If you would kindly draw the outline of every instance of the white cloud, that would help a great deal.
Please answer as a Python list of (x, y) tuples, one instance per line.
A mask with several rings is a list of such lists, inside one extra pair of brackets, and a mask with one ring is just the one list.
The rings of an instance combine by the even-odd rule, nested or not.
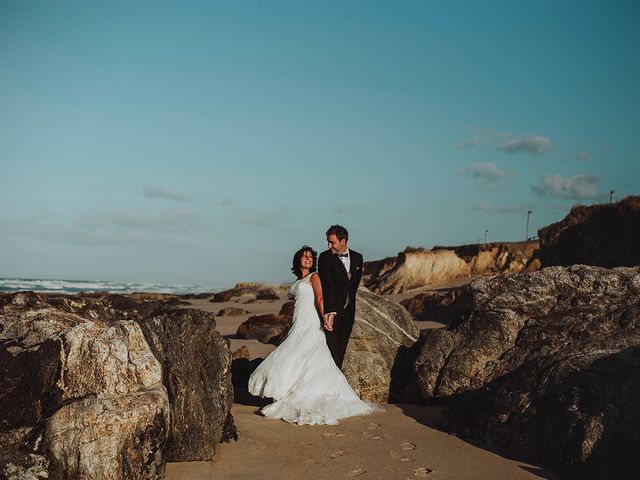
[(552, 145), (549, 139), (543, 136), (531, 135), (523, 137), (516, 137), (509, 134), (501, 134), (502, 139), (497, 149), (509, 153), (529, 153), (537, 155), (541, 155), (550, 149)]
[(531, 186), (532, 190), (537, 194), (541, 196), (549, 196), (575, 200), (595, 199), (602, 196), (597, 189), (597, 182), (601, 179), (597, 175), (591, 174), (583, 174), (571, 176), (566, 178), (558, 174), (553, 175), (544, 175), (540, 180), (538, 184)]
[(143, 189), (144, 195), (151, 198), (161, 198), (174, 200), (181, 201), (186, 201), (192, 199), (193, 195), (189, 193), (181, 192), (171, 189), (159, 186), (153, 185), (146, 185)]
[(502, 180), (514, 175), (514, 173), (502, 170), (493, 162), (489, 162), (485, 163), (479, 163), (468, 167), (462, 171), (462, 174), (470, 176), (480, 181), (486, 185), (495, 185)]

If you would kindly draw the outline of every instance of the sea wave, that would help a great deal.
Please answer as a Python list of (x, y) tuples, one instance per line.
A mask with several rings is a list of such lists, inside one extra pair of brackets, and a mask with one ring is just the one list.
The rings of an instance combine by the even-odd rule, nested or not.
[(36, 292), (49, 293), (107, 292), (114, 293), (123, 293), (144, 292), (155, 293), (188, 294), (210, 293), (221, 291), (223, 287), (217, 287), (186, 284), (177, 284), (146, 282), (124, 282), (102, 281), (72, 280), (36, 279), (16, 278), (0, 278), (0, 291), (9, 293), (28, 290)]

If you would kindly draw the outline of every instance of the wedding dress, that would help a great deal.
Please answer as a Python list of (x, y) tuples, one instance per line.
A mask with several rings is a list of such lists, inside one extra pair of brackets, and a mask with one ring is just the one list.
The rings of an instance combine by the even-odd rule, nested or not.
[(249, 379), (249, 390), (252, 395), (274, 398), (274, 402), (261, 410), (265, 417), (281, 419), (301, 425), (328, 424), (335, 425), (338, 419), (359, 415), (365, 415), (381, 409), (360, 399), (348, 383), (342, 372), (336, 366), (327, 346), (320, 318), (315, 306), (313, 289), (310, 280), (313, 273), (291, 284), (290, 293), (295, 297), (295, 301), (292, 325), (287, 337), (258, 367)]

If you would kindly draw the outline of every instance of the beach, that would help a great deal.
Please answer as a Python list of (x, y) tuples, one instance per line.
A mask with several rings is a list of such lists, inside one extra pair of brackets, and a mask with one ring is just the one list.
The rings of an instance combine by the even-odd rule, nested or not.
[[(541, 466), (519, 461), (490, 450), (475, 441), (460, 438), (438, 430), (445, 408), (404, 404), (383, 404), (385, 412), (362, 417), (344, 419), (336, 426), (300, 426), (273, 419), (267, 419), (260, 415), (258, 406), (234, 403), (231, 410), (238, 430), (238, 440), (221, 444), (213, 462), (168, 462), (167, 467), (167, 480), (190, 479), (299, 479), (351, 478), (368, 479), (412, 479), (417, 478), (452, 479), (560, 479), (559, 475)], [(275, 349), (274, 345), (260, 343), (256, 340), (235, 338), (237, 327), (250, 316), (278, 312), (287, 299), (280, 300), (231, 301), (214, 303), (206, 299), (189, 300), (189, 307), (217, 313), (224, 308), (239, 307), (249, 312), (242, 315), (216, 317), (216, 329), (229, 341), (231, 352), (244, 345), (249, 348), (251, 359), (263, 358)], [(400, 301), (427, 290), (455, 287), (470, 281), (466, 279), (449, 282), (401, 294), (385, 296), (391, 300)], [(435, 322), (416, 322), (420, 328), (441, 328), (445, 325)]]

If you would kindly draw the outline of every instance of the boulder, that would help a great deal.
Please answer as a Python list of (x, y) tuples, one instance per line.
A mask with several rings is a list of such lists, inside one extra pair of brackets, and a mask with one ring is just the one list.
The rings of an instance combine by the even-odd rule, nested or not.
[(279, 315), (282, 316), (292, 319), (294, 310), (295, 302), (293, 301), (288, 301), (283, 304), (279, 312)]
[(279, 300), (280, 298), (272, 288), (266, 288), (259, 290), (256, 294), (256, 299), (259, 300)]
[(371, 292), (364, 287), (360, 287), (357, 294), (355, 322), (347, 348), (343, 364), (343, 371), (351, 386), (362, 399), (377, 403), (402, 401), (405, 387), (410, 383), (413, 362), (416, 356), (412, 350), (419, 336), (419, 330), (411, 316), (404, 307)]
[[(230, 411), (233, 394), (231, 382), (231, 354), (225, 341), (216, 330), (213, 314), (192, 309), (174, 308), (175, 302), (138, 301), (122, 295), (69, 295), (41, 296), (28, 291), (0, 297), (0, 361), (3, 371), (0, 381), (0, 463), (19, 475), (42, 470), (44, 464), (53, 478), (161, 478), (166, 460), (212, 460), (218, 442), (238, 437)], [(19, 455), (7, 453), (3, 445), (20, 445)], [(97, 445), (94, 439), (99, 436), (104, 444)]]
[(430, 291), (418, 294), (416, 296), (405, 299), (400, 302), (415, 319), (419, 321), (432, 321), (441, 323), (445, 325), (465, 315), (468, 310), (469, 305), (459, 301), (465, 287), (458, 287), (460, 288), (445, 289)]
[(242, 345), (242, 346), (233, 352), (232, 353), (232, 361), (239, 359), (245, 359), (249, 360), (251, 357), (251, 353), (249, 349), (246, 345)]
[(249, 313), (247, 310), (237, 307), (229, 307), (221, 309), (220, 309), (216, 315), (220, 317), (225, 316), (240, 316)]
[(638, 237), (640, 237), (640, 196), (630, 196), (616, 203), (587, 206), (575, 206), (564, 219), (539, 230), (540, 246), (539, 256), (543, 266), (585, 264), (607, 267), (640, 265), (640, 248), (638, 248)]
[(467, 302), (470, 307), (467, 316), (451, 323), (448, 329), (423, 331), (421, 352), (415, 364), (419, 383), (426, 399), (447, 403), (450, 408), (444, 429), (459, 435), (477, 437), (496, 447), (560, 469), (567, 477), (576, 479), (635, 478), (639, 467), (636, 452), (640, 450), (640, 416), (636, 407), (640, 400), (640, 268), (603, 268), (578, 265), (566, 268), (550, 267), (536, 272), (477, 279), (463, 293), (458, 301)]
[(0, 309), (0, 363), (2, 370), (0, 377), (0, 471), (10, 479), (34, 474), (36, 478), (163, 478), (166, 458), (164, 452), (168, 434), (169, 404), (166, 390), (162, 382), (162, 368), (152, 353), (138, 324), (132, 320), (96, 321), (50, 306), (41, 296), (28, 292), (3, 297)]
[(263, 343), (269, 343), (279, 345), (286, 336), (291, 324), (291, 319), (280, 315), (270, 314), (264, 314), (251, 317), (240, 325), (237, 330), (237, 337), (245, 339), (255, 339)]
[(288, 295), (288, 285), (279, 285), (251, 282), (239, 282), (231, 289), (216, 293), (210, 302), (241, 301), (245, 303), (249, 300), (256, 300), (259, 295), (266, 300), (275, 300)]
[(224, 339), (215, 329), (216, 325), (213, 313), (199, 310), (182, 308), (157, 311), (151, 316), (138, 320), (152, 351), (161, 364), (171, 407), (171, 421), (166, 453), (168, 461), (212, 461), (220, 442), (237, 436), (230, 411), (233, 400), (233, 389), (231, 381), (231, 353)]

